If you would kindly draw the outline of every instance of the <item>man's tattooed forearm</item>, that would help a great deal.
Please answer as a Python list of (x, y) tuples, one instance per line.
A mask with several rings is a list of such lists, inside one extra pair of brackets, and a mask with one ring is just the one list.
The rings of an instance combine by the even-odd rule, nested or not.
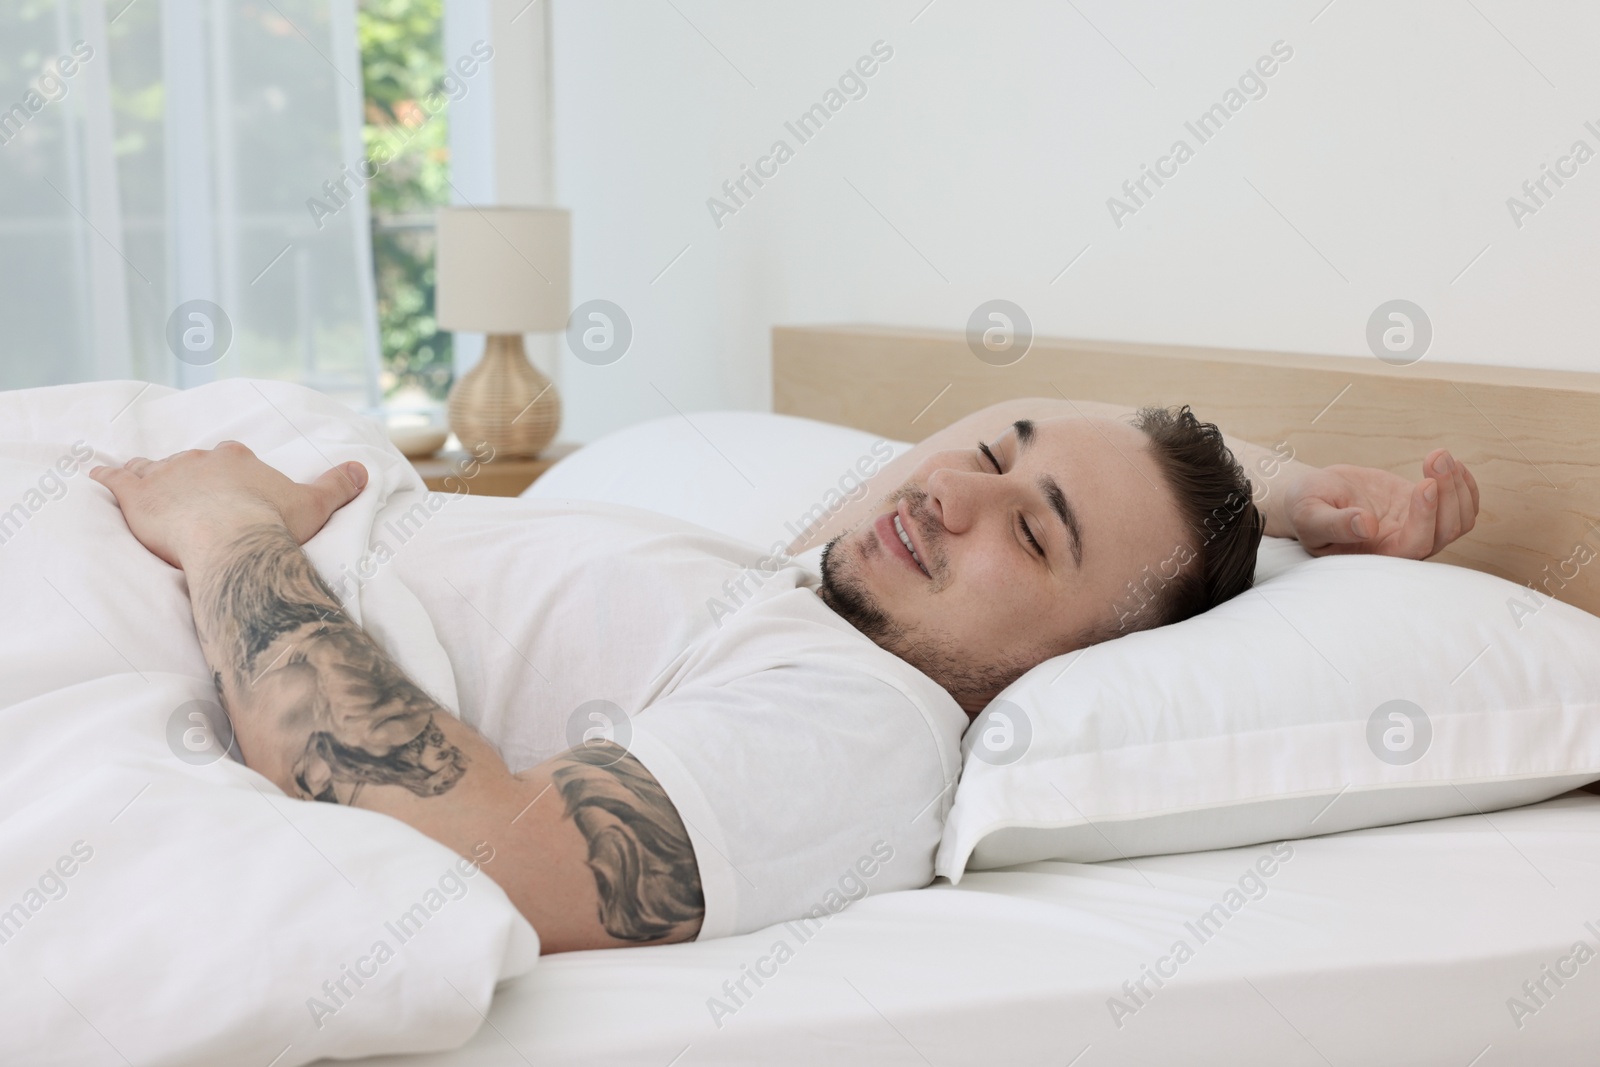
[(451, 789), (466, 771), (467, 759), (458, 747), (450, 744), (430, 714), (422, 730), (408, 742), (378, 754), (344, 743), (331, 732), (314, 731), (294, 771), (294, 780), (306, 798), (337, 803), (351, 803), (366, 784), (401, 785), (420, 797), (436, 796)]
[(228, 666), (246, 673), (245, 682), (253, 676), (259, 656), (281, 636), (308, 624), (336, 620), (349, 624), (333, 593), (311, 566), (300, 548), (285, 529), (264, 526), (250, 528), (234, 542), (229, 551), (229, 561), (211, 583), (206, 621), (232, 636)]
[(197, 598), (197, 624), (208, 653), (221, 661), (213, 675), (229, 714), (261, 714), (250, 706), (260, 688), (270, 687), (279, 704), (271, 728), (291, 732), (285, 743), (301, 750), (292, 767), (293, 784), (303, 798), (351, 804), (366, 785), (398, 785), (419, 796), (435, 796), (450, 790), (466, 771), (467, 757), (439, 728), (437, 717), (449, 714), (411, 681), (341, 609), (287, 530), (260, 526), (247, 532), (233, 544), (226, 563)]
[(644, 767), (621, 747), (609, 742), (573, 749), (563, 757), (552, 774), (567, 811), (588, 842), (588, 864), (594, 875), (600, 898), (598, 913), (603, 928), (615, 939), (637, 942), (657, 941), (677, 933), (696, 934), (704, 915), (704, 899), (697, 865), (686, 828), (664, 791)]

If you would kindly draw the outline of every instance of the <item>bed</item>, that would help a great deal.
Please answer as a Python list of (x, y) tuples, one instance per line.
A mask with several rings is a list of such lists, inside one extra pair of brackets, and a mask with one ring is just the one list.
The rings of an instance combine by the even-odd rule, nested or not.
[[(181, 394), (116, 382), (0, 397), (0, 491), (27, 504), (0, 544), (0, 580), (14, 610), (0, 622), (0, 738), (14, 742), (0, 789), (0, 909), (83, 834), (97, 857), (0, 943), (0, 975), (7, 1011), (0, 1060), (21, 1063), (287, 1064), (324, 1056), (389, 1067), (539, 1064), (885, 1063), (1558, 1064), (1591, 1062), (1600, 1027), (1600, 797), (1583, 790), (1519, 809), (1241, 848), (1089, 864), (1050, 861), (980, 872), (914, 892), (869, 894), (811, 932), (788, 925), (703, 943), (533, 958), (532, 932), (485, 879), (451, 897), (400, 961), (338, 1008), (337, 1026), (312, 1027), (305, 1010), (388, 918), (402, 913), (459, 858), (392, 819), (278, 798), (231, 759), (184, 762), (189, 708), (210, 682), (192, 640), (182, 579), (128, 541), (115, 511), (70, 475), (47, 486), (40, 468), (82, 471), (78, 432), (102, 455), (162, 454), (236, 437), (301, 481), (347, 458), (366, 462), (379, 488), (338, 514), (307, 551), (330, 581), (353, 583), (361, 616), (410, 674), (453, 707), (456, 686), (425, 614), (382, 564), (366, 569), (372, 535), (421, 499), (421, 481), (376, 430), (306, 390), (236, 380)], [(1000, 369), (975, 360), (961, 336), (842, 326), (775, 331), (774, 414), (698, 413), (631, 428), (579, 451), (540, 480), (533, 493), (651, 506), (761, 545), (788, 541), (795, 520), (874, 443), (911, 441), (979, 406), (1012, 396), (1061, 395), (1114, 402), (1187, 401), (1242, 436), (1290, 444), (1303, 459), (1406, 468), (1441, 438), (1478, 471), (1486, 505), (1480, 527), (1450, 558), (1519, 582), (1538, 582), (1600, 518), (1600, 376), (1376, 363), (1040, 340), (1020, 363)], [(1277, 874), (1221, 930), (1206, 929), (1201, 916), (1271, 854)], [(1553, 594), (1600, 612), (1600, 568), (1584, 569)], [(309, 921), (297, 903), (314, 894), (329, 907)], [(1172, 962), (1177, 940), (1193, 942), (1192, 958)]]
[[(466, 1047), (453, 1053), (362, 1061), (378, 1067), (499, 1067), (514, 1064), (1024, 1064), (1385, 1065), (1574, 1064), (1593, 1062), (1598, 982), (1585, 971), (1519, 1027), (1505, 1004), (1582, 939), (1594, 945), (1600, 868), (1600, 796), (1579, 794), (1486, 818), (1448, 819), (1298, 842), (1271, 890), (1197, 954), (1129, 1015), (1111, 1010), (1113, 1000), (1132, 1005), (1123, 984), (1139, 980), (1265, 849), (1244, 849), (1088, 865), (1053, 862), (968, 875), (960, 885), (869, 897), (839, 915), (804, 946), (785, 928), (711, 942), (612, 954), (592, 951), (545, 959), (535, 971), (500, 988), (484, 1027)], [(797, 954), (718, 1027), (706, 1005), (782, 937), (797, 945)]]
[[(462, 1050), (362, 1061), (387, 1067), (475, 1067), (516, 1063), (677, 1064), (795, 1063), (1284, 1064), (1560, 1064), (1593, 1062), (1600, 1033), (1600, 968), (1575, 947), (1600, 948), (1600, 796), (1581, 791), (1511, 811), (1372, 829), (1298, 841), (1267, 892), (1204, 943), (1192, 935), (1198, 918), (1270, 849), (1264, 846), (1085, 865), (1054, 861), (968, 874), (959, 885), (866, 897), (805, 942), (791, 926), (702, 944), (560, 956), (501, 986), (483, 1027)], [(859, 438), (824, 434), (798, 422), (783, 431), (808, 444), (768, 458), (741, 447), (758, 415), (704, 414), (627, 432), (594, 448), (595, 468), (557, 467), (533, 492), (642, 504), (701, 521), (753, 541), (774, 535), (871, 439), (913, 440), (975, 409), (1013, 396), (1054, 395), (1122, 403), (1187, 402), (1245, 438), (1289, 443), (1302, 459), (1409, 469), (1435, 441), (1444, 441), (1479, 473), (1486, 505), (1479, 529), (1446, 558), (1523, 582), (1534, 581), (1600, 518), (1600, 381), (1595, 376), (1425, 365), (1402, 369), (1364, 361), (1082, 342), (1037, 342), (1021, 364), (999, 369), (973, 359), (962, 336), (866, 327), (779, 328), (774, 335), (774, 407), (781, 415), (854, 427)], [(743, 979), (784, 940), (794, 955), (726, 1013)], [(1557, 594), (1592, 611), (1600, 610), (1600, 579), (1586, 571)], [(1194, 955), (1166, 980), (1154, 976), (1178, 939), (1196, 941)], [(649, 434), (655, 449), (644, 459), (628, 433)], [(796, 468), (799, 450), (820, 458)]]

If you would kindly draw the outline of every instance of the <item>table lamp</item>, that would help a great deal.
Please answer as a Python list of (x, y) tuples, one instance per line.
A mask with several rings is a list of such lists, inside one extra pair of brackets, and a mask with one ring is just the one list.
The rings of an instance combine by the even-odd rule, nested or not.
[(553, 383), (527, 360), (522, 333), (565, 330), (569, 313), (570, 215), (565, 209), (526, 207), (451, 207), (438, 210), (436, 224), (436, 320), (440, 329), (487, 333), (482, 361), (453, 385), (448, 398), (448, 422), (464, 448), (472, 450), (487, 441), (496, 456), (535, 456), (552, 441), (560, 424), (561, 404)]

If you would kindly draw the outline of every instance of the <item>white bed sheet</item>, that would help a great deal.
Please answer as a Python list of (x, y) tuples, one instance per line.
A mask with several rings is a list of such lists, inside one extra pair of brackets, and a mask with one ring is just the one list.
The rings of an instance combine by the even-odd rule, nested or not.
[[(1293, 855), (1265, 882), (1266, 894), (1245, 904), (1202, 944), (1189, 929), (1270, 847), (1261, 847), (1086, 865), (1052, 862), (968, 875), (962, 884), (866, 898), (833, 918), (786, 962), (719, 1029), (706, 1002), (780, 939), (800, 943), (786, 926), (715, 942), (547, 957), (536, 971), (501, 986), (485, 1026), (467, 1046), (450, 1053), (359, 1061), (366, 1067), (491, 1067), (527, 1063), (644, 1064), (1022, 1064), (1369, 1065), (1589, 1064), (1600, 1060), (1600, 957), (1564, 965), (1577, 972), (1531, 1013), (1512, 1014), (1510, 997), (1536, 1007), (1522, 988), (1583, 943), (1600, 951), (1600, 796), (1577, 793), (1523, 809), (1362, 831), (1292, 843)], [(1183, 938), (1195, 949), (1187, 963), (1118, 1027), (1107, 1002)]]

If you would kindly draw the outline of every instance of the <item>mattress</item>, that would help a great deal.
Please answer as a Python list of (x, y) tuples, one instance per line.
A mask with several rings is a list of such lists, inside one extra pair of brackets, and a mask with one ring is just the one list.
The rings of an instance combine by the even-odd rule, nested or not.
[[(1354, 832), (1271, 846), (1082, 865), (1054, 861), (967, 875), (961, 884), (866, 897), (803, 938), (792, 924), (714, 942), (548, 956), (535, 971), (500, 986), (485, 1025), (468, 1045), (454, 1052), (358, 1061), (367, 1067), (483, 1067), (526, 1063), (645, 1064), (1004, 1064), (1391, 1065), (1589, 1064), (1600, 1058), (1600, 796), (1579, 792), (1523, 809)], [(1231, 915), (1215, 910), (1248, 871), (1273, 870)]]

